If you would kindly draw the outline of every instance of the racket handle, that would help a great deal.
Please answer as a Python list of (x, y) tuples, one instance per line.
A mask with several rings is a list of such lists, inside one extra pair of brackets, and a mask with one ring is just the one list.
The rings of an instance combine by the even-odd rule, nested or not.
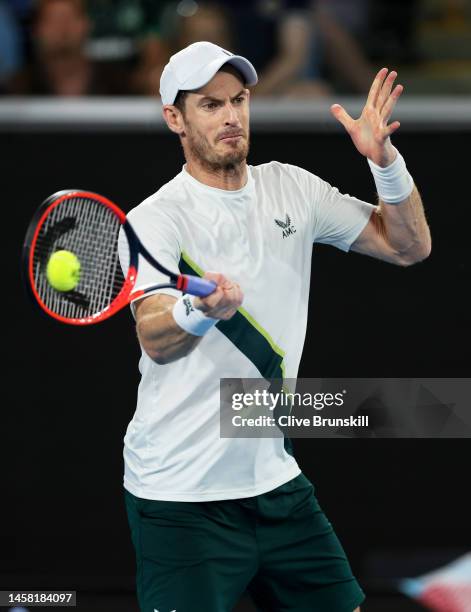
[(187, 275), (181, 275), (185, 278), (186, 282), (184, 286), (184, 291), (189, 294), (197, 296), (204, 297), (214, 292), (217, 285), (213, 281), (209, 281), (195, 276)]

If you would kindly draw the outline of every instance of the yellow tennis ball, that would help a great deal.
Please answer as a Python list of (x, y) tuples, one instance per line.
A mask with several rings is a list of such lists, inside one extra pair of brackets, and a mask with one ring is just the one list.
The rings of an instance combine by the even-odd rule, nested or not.
[(64, 250), (60, 250), (53, 253), (50, 258), (47, 265), (46, 274), (47, 279), (51, 286), (58, 291), (65, 292), (73, 290), (78, 284), (80, 277), (80, 262), (76, 255), (70, 251)]

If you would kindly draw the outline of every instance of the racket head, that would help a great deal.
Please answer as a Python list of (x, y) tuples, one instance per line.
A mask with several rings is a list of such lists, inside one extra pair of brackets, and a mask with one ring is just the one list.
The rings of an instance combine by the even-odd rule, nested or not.
[[(125, 212), (108, 199), (90, 191), (69, 189), (57, 192), (48, 197), (37, 210), (28, 226), (23, 247), (22, 260), (23, 280), (29, 295), (42, 312), (61, 322), (76, 325), (87, 325), (100, 322), (108, 318), (128, 304), (130, 294), (136, 281), (138, 260), (138, 248), (133, 235), (128, 236)], [(73, 252), (80, 260), (80, 277), (77, 285), (72, 291), (58, 291), (49, 284), (46, 275), (47, 264), (52, 253), (63, 249)], [(118, 233), (122, 226), (128, 239), (130, 259), (126, 279), (122, 274), (118, 256)]]

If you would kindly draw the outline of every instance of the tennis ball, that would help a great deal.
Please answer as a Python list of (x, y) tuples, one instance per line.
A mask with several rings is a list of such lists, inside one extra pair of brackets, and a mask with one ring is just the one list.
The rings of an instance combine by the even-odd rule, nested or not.
[(77, 285), (80, 278), (80, 262), (76, 255), (70, 251), (64, 250), (60, 250), (53, 253), (49, 259), (46, 271), (46, 277), (51, 286), (58, 291), (65, 292), (73, 290)]

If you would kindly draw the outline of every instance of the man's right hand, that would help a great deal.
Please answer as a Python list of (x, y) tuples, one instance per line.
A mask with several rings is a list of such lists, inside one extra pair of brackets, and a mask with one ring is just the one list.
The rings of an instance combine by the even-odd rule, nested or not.
[(227, 320), (231, 318), (242, 304), (244, 296), (242, 290), (238, 284), (227, 279), (223, 274), (212, 272), (206, 272), (203, 278), (214, 281), (218, 286), (213, 293), (203, 298), (198, 297), (193, 300), (194, 307), (202, 311), (206, 316), (217, 319)]

